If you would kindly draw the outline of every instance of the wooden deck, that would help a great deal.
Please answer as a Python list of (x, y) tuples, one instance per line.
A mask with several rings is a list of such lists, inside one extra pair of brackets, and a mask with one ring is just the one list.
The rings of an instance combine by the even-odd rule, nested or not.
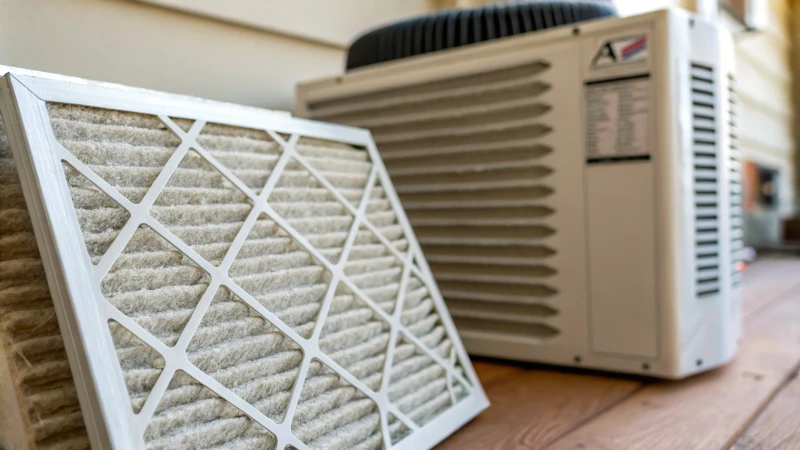
[(683, 450), (706, 449), (800, 449), (800, 318), (800, 259), (764, 259), (749, 267), (743, 280), (744, 336), (737, 358), (728, 366), (681, 381), (664, 381), (584, 372), (568, 371), (496, 361), (474, 360), (474, 365), (492, 403), (491, 407), (440, 445), (439, 449), (597, 449), (610, 450), (647, 449)]

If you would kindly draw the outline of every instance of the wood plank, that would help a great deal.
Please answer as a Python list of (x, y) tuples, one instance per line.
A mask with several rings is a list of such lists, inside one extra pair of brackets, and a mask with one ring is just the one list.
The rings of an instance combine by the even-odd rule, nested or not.
[[(491, 407), (440, 445), (436, 449), (507, 449), (511, 448), (528, 449), (541, 448), (554, 441), (567, 432), (626, 397), (644, 384), (640, 380), (617, 378), (581, 373), (564, 373), (550, 370), (532, 369), (520, 369), (519, 373), (501, 379), (494, 377), (488, 386), (483, 384), (492, 403)], [(480, 374), (488, 374), (490, 362), (476, 367)]]
[(750, 64), (764, 77), (772, 82), (790, 82), (791, 78), (790, 58), (789, 53), (790, 43), (782, 33), (759, 33), (755, 35), (750, 35), (751, 39), (745, 39), (736, 43), (737, 69)]
[[(543, 448), (635, 393), (645, 384), (640, 380), (587, 373), (564, 373), (533, 366), (495, 360), (476, 359), (473, 364), (492, 403), (492, 407), (442, 444), (440, 448), (449, 449), (475, 448), (504, 449), (517, 448), (522, 449)], [(795, 290), (800, 289), (800, 280), (792, 276), (800, 271), (800, 260), (759, 260), (748, 268), (744, 275), (743, 290), (745, 315), (751, 315), (776, 303)]]
[(800, 447), (800, 379), (796, 370), (790, 377), (787, 384), (770, 403), (757, 419), (737, 441), (731, 450), (795, 450)]
[(776, 302), (764, 302), (764, 306), (752, 311), (745, 324), (745, 336), (737, 359), (728, 366), (678, 382), (660, 382), (648, 385), (595, 419), (556, 442), (551, 449), (622, 449), (633, 448), (660, 449), (727, 449), (735, 440), (781, 385), (800, 359), (800, 289), (795, 284), (795, 277), (779, 278), (770, 273), (762, 275), (772, 280), (775, 286), (768, 291), (782, 293)]
[(744, 273), (742, 285), (743, 313), (745, 317), (779, 299), (782, 294), (798, 288), (800, 284), (800, 277), (795, 276), (800, 272), (800, 259), (767, 259), (758, 261), (748, 267)]
[(750, 99), (758, 93), (749, 95), (741, 94), (740, 99), (739, 118), (738, 122), (739, 128), (738, 136), (751, 142), (756, 143), (761, 147), (785, 149), (784, 156), (789, 159), (793, 143), (792, 139), (791, 116), (780, 116), (773, 113), (764, 111), (756, 105), (749, 104)]
[[(770, 48), (762, 45), (754, 47), (752, 51), (737, 50), (737, 57), (734, 76), (736, 80), (736, 87), (738, 92), (743, 92), (757, 95), (776, 94), (782, 96), (774, 98), (772, 103), (766, 98), (761, 98), (761, 102), (769, 108), (791, 113), (791, 89), (792, 81), (788, 55), (788, 46), (780, 49)], [(779, 63), (778, 68), (765, 62), (765, 58), (759, 58), (759, 55), (767, 52), (776, 53), (785, 58)]]
[(509, 362), (478, 360), (473, 360), (472, 363), (484, 389), (488, 389), (495, 384), (515, 375), (522, 373), (525, 370), (520, 366)]

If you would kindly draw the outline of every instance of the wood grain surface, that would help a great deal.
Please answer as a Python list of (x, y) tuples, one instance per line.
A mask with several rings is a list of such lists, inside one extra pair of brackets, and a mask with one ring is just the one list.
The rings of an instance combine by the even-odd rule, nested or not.
[(796, 370), (790, 376), (786, 385), (768, 405), (757, 419), (738, 439), (732, 449), (737, 450), (795, 450), (800, 448), (800, 379)]
[(541, 448), (630, 394), (642, 386), (642, 382), (627, 379), (544, 370), (525, 370), (520, 373), (499, 380), (492, 369), (484, 363), (478, 373), (482, 380), (487, 378), (495, 380), (484, 386), (488, 391), (493, 405), (463, 429), (441, 444), (440, 449), (518, 449)]
[(734, 445), (736, 449), (800, 449), (800, 381), (790, 379), (800, 364), (800, 259), (775, 259), (760, 261), (749, 268), (743, 281), (744, 336), (738, 356), (728, 366), (681, 381), (660, 381), (487, 360), (475, 361), (475, 367), (493, 404), (489, 409), (439, 446), (443, 449), (653, 449), (727, 449)]

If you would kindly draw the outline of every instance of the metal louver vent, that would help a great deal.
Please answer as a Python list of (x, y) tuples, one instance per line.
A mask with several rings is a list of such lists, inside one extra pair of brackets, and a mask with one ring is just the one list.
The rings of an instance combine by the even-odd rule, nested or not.
[(720, 290), (719, 249), (719, 233), (718, 174), (719, 160), (717, 154), (716, 118), (714, 68), (694, 63), (691, 66), (691, 84), (693, 140), (692, 146), (693, 152), (694, 184), (696, 281), (695, 292), (697, 297), (704, 297), (718, 294)]
[(729, 89), (729, 109), (728, 113), (730, 130), (730, 175), (731, 203), (730, 207), (731, 215), (731, 241), (732, 263), (731, 272), (733, 286), (738, 285), (742, 276), (739, 270), (740, 252), (743, 247), (743, 227), (741, 154), (738, 146), (736, 104), (736, 82), (733, 75), (728, 75)]
[(372, 133), (458, 328), (462, 334), (491, 333), (538, 341), (557, 336), (560, 332), (550, 321), (560, 313), (549, 301), (559, 290), (550, 281), (558, 269), (548, 260), (558, 252), (547, 243), (555, 229), (548, 221), (555, 212), (550, 197), (555, 191), (546, 179), (555, 169), (546, 162), (553, 150), (540, 140), (552, 132), (548, 122), (551, 106), (546, 97), (552, 86), (542, 78), (550, 68), (550, 62), (540, 60), (523, 65), (381, 91), (309, 103), (309, 112), (312, 118), (369, 128)]

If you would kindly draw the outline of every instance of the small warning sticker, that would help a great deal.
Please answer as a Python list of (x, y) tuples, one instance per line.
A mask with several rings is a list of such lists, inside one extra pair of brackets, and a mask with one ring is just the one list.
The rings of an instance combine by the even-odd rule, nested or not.
[(592, 163), (637, 160), (647, 160), (650, 156), (650, 81), (649, 74), (640, 75), (588, 82), (585, 87), (585, 94), (587, 109), (587, 162)]

